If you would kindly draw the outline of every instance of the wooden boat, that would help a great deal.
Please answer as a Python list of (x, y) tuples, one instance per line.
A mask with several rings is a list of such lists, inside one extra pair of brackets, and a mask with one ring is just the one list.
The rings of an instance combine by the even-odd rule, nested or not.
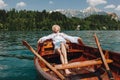
[[(82, 44), (78, 44), (69, 42), (67, 43), (69, 46), (69, 51), (68, 49), (67, 54), (69, 62), (68, 64), (61, 64), (60, 58), (59, 54), (55, 54), (54, 51), (54, 47), (51, 40), (48, 40), (43, 43), (38, 44), (38, 50), (37, 50), (39, 54), (40, 55), (47, 61), (56, 69), (65, 77), (65, 80), (110, 80), (106, 71), (105, 67), (102, 60), (101, 59), (100, 52), (98, 48), (96, 48), (88, 46)], [(120, 53), (110, 51), (106, 50), (102, 50), (105, 56), (106, 62), (107, 62), (109, 66), (111, 71), (114, 78), (115, 79), (110, 79), (113, 80), (120, 80)], [(46, 65), (43, 61), (39, 60), (39, 58), (37, 57), (34, 58), (34, 63), (37, 71), (39, 74), (39, 76), (43, 76), (45, 79), (50, 80), (61, 80), (60, 77), (47, 66)], [(69, 69), (71, 72), (72, 73), (68, 75), (64, 73), (64, 69)]]

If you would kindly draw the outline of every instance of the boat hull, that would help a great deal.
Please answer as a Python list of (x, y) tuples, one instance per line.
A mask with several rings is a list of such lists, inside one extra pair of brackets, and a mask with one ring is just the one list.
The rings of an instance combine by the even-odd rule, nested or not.
[[(84, 80), (109, 80), (109, 78), (106, 72), (104, 65), (101, 63), (102, 64), (91, 65), (85, 64), (87, 65), (83, 67), (79, 67), (81, 66), (80, 64), (77, 68), (76, 65), (72, 68), (66, 67), (70, 69), (70, 71), (74, 74), (68, 75), (67, 76), (64, 72), (64, 68), (62, 69), (58, 69), (57, 67), (57, 69), (60, 73), (64, 75), (66, 80), (79, 80), (77, 79)], [(100, 56), (98, 48), (91, 47), (89, 46), (81, 45), (77, 44), (71, 43), (68, 45), (72, 48), (69, 49), (72, 51), (68, 51), (68, 57), (69, 63), (81, 62), (85, 61), (96, 60), (94, 61), (99, 60), (100, 60), (101, 57)], [(103, 50), (103, 52), (105, 55), (106, 59), (109, 59), (113, 61), (114, 62), (110, 62), (109, 65), (110, 68), (112, 73), (115, 80), (120, 80), (120, 53), (118, 53), (106, 50)], [(60, 80), (60, 78), (51, 70), (41, 61), (36, 57), (34, 59), (34, 63), (37, 71), (39, 75), (39, 76), (43, 76), (45, 79), (52, 80), (58, 80), (56, 79)], [(43, 51), (42, 50), (41, 46), (39, 44), (38, 46), (38, 52), (44, 59), (50, 63), (51, 63), (51, 65), (55, 67), (56, 66), (54, 65), (61, 64), (60, 60), (60, 56), (57, 54), (53, 54), (53, 51), (50, 51), (54, 48), (47, 49)], [(46, 51), (47, 50), (49, 51)]]

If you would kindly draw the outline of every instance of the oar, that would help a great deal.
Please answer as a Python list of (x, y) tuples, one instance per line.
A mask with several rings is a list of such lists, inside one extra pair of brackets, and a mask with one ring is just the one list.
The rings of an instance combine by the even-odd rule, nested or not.
[(43, 58), (30, 46), (26, 41), (22, 41), (23, 45), (25, 45), (33, 54), (34, 52), (34, 56), (35, 55), (48, 66), (51, 70), (63, 80), (66, 78), (58, 71), (56, 70), (58, 69), (56, 69), (51, 65)]
[(110, 80), (114, 80), (112, 73), (110, 70), (110, 69), (107, 63), (104, 55), (101, 47), (98, 39), (96, 34), (94, 34), (95, 40), (96, 41), (96, 45), (97, 45), (100, 52), (100, 53), (103, 63), (105, 66), (108, 76)]

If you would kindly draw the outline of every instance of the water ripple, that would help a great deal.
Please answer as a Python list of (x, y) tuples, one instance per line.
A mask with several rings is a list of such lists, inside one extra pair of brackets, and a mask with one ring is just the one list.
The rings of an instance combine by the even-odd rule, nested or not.
[(8, 65), (1, 65), (0, 63), (0, 70), (7, 69), (8, 69)]
[(1, 57), (9, 57), (21, 59), (33, 60), (34, 57), (31, 55), (32, 56), (28, 55), (24, 55), (14, 54), (0, 54)]

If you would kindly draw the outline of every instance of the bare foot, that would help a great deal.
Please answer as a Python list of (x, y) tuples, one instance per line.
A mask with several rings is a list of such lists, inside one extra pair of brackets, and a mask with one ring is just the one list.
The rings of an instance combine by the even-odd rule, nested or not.
[(67, 68), (65, 71), (66, 74), (71, 74), (71, 73)]

